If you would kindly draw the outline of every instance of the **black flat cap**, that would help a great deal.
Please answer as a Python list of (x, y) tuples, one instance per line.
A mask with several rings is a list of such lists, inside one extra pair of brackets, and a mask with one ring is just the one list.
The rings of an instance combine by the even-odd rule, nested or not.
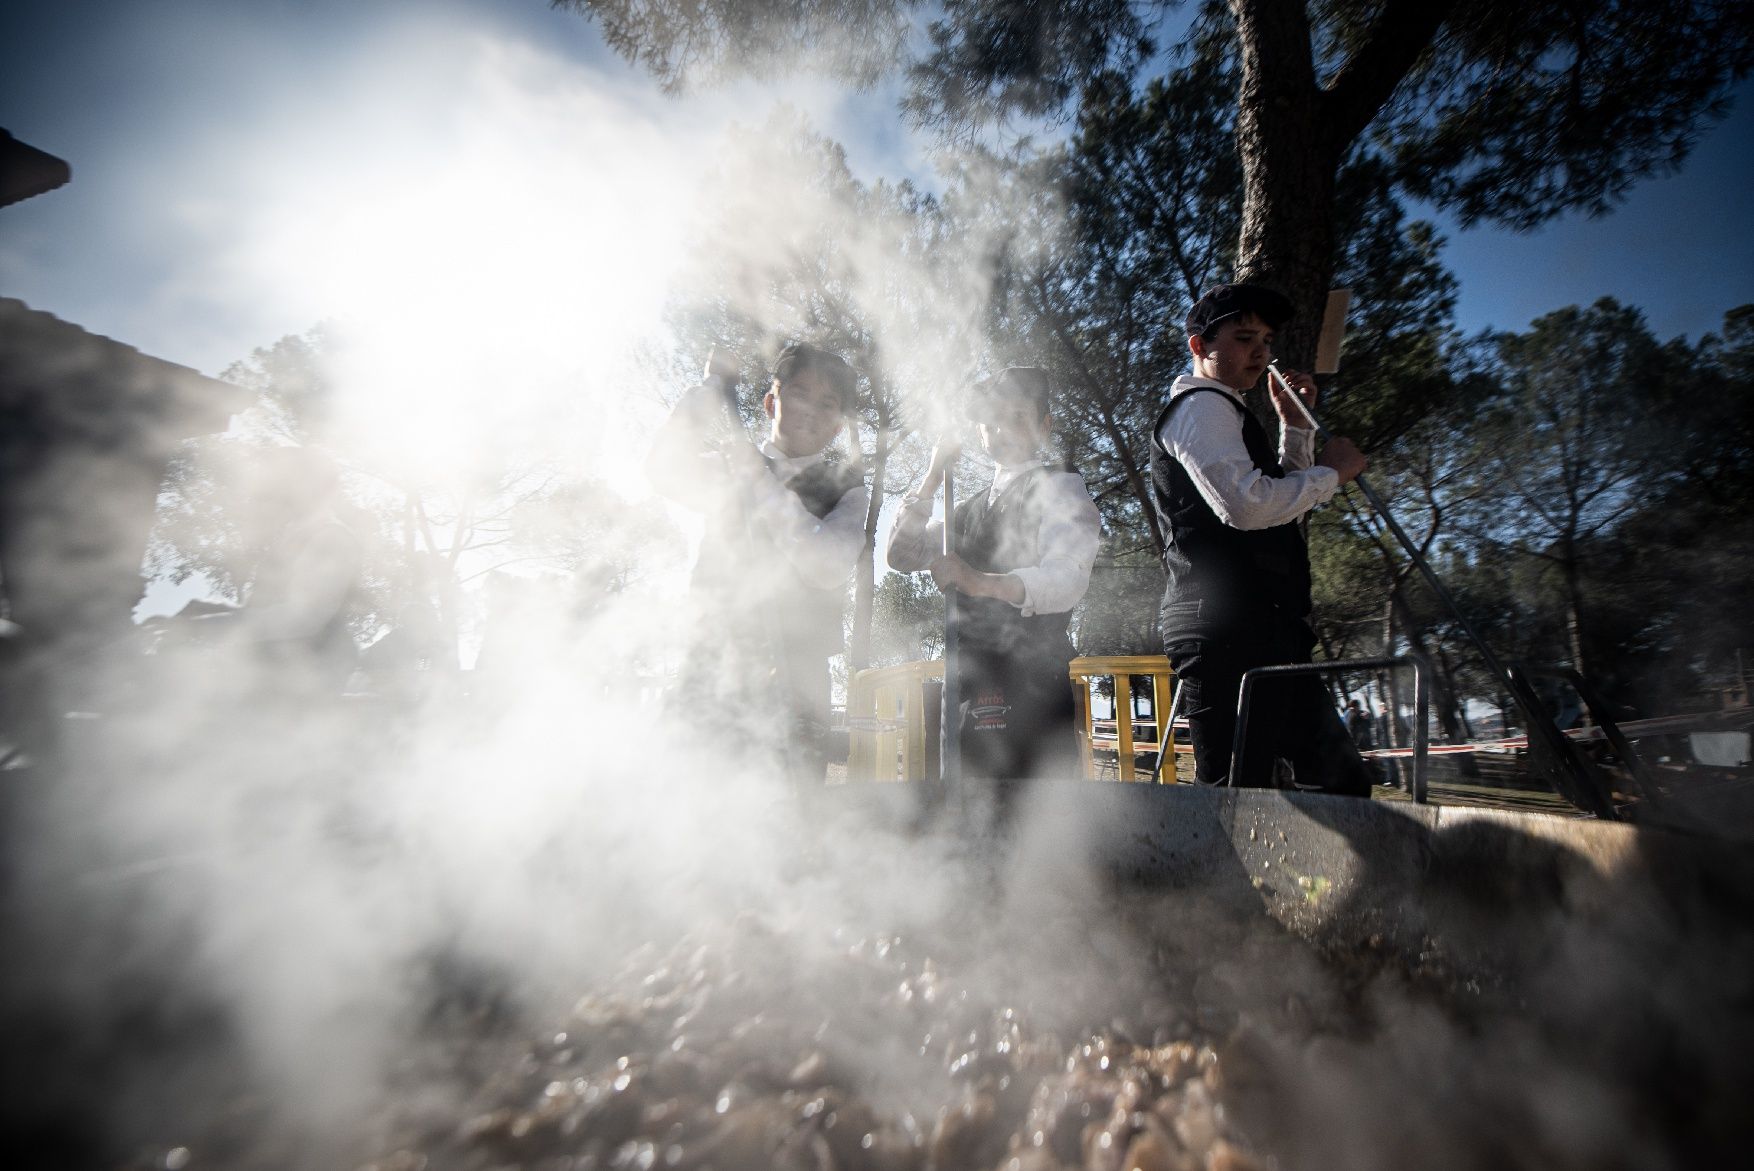
[(1190, 336), (1203, 335), (1227, 318), (1251, 313), (1258, 317), (1270, 328), (1277, 329), (1293, 316), (1293, 305), (1285, 296), (1265, 286), (1248, 284), (1220, 284), (1208, 289), (1190, 310), (1185, 322), (1186, 333)]

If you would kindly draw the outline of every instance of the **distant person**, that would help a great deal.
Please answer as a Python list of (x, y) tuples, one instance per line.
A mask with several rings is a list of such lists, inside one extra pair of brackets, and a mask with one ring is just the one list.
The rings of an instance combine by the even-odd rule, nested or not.
[[(1375, 721), (1361, 701), (1355, 697), (1348, 700), (1344, 717), (1345, 725), (1354, 745), (1362, 754), (1376, 749)], [(1378, 782), (1385, 785), (1390, 784), (1393, 773), (1393, 766), (1387, 759), (1365, 758), (1366, 768)]]
[(735, 368), (716, 354), (705, 381), (687, 392), (660, 430), (647, 460), (647, 476), (661, 494), (703, 515), (706, 524), (689, 590), (693, 612), (682, 683), (685, 703), (701, 713), (699, 733), (745, 749), (762, 743), (780, 756), (794, 785), (823, 785), (831, 691), (828, 659), (842, 650), (846, 588), (863, 546), (870, 496), (856, 452), (845, 456), (831, 448), (856, 407), (856, 374), (839, 355), (797, 342), (780, 352), (762, 402), (771, 426), (759, 446), (749, 443), (728, 399)]
[(1345, 716), (1347, 730), (1355, 746), (1362, 751), (1374, 749), (1373, 721), (1364, 709), (1360, 700), (1354, 697), (1348, 700)]
[[(1199, 783), (1224, 784), (1229, 776), (1241, 677), (1252, 667), (1311, 662), (1311, 582), (1307, 550), (1298, 522), (1366, 468), (1366, 459), (1348, 439), (1332, 439), (1314, 459), (1314, 434), (1283, 389), (1269, 384), (1280, 432), (1277, 443), (1246, 405), (1242, 396), (1266, 375), (1274, 333), (1293, 315), (1287, 298), (1260, 285), (1232, 284), (1215, 286), (1196, 302), (1184, 323), (1194, 371), (1176, 379), (1153, 430), (1150, 461), (1153, 502), (1167, 543), (1162, 557), (1168, 579), (1159, 621), (1166, 652), (1181, 687)], [(1352, 795), (1368, 795), (1370, 778), (1324, 687), (1314, 676), (1257, 686), (1238, 784), (1269, 786), (1277, 757), (1291, 762), (1297, 785)], [(1307, 405), (1314, 406), (1317, 386), (1307, 374), (1291, 372), (1286, 379)]]
[(1078, 759), (1075, 700), (1067, 669), (1074, 652), (1067, 634), (1071, 611), (1086, 592), (1100, 539), (1100, 517), (1081, 476), (1047, 453), (1053, 423), (1047, 374), (1034, 367), (1011, 367), (981, 386), (971, 407), (984, 453), (996, 464), (991, 485), (955, 504), (954, 553), (943, 555), (942, 524), (929, 522), (933, 497), (958, 453), (954, 445), (939, 443), (920, 485), (905, 498), (886, 549), (889, 566), (906, 573), (929, 569), (940, 590), (958, 592), (961, 711), (944, 715), (957, 723), (963, 777), (992, 782), (1002, 804), (1019, 781), (1042, 776), (1075, 777)]

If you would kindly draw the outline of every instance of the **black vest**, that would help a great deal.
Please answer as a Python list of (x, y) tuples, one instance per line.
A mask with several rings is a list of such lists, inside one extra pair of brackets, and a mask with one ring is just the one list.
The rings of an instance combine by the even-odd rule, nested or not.
[[(825, 590), (800, 579), (785, 561), (779, 550), (748, 527), (741, 508), (731, 508), (710, 519), (702, 541), (693, 578), (695, 592), (712, 595), (721, 611), (717, 616), (727, 637), (752, 640), (780, 636), (789, 648), (829, 656), (838, 653), (844, 646), (843, 619), (846, 595), (845, 583)], [(830, 457), (805, 469), (784, 484), (814, 517), (825, 518), (846, 493), (863, 481), (863, 469), (857, 464)], [(770, 471), (777, 465), (773, 459), (765, 459)]]
[[(857, 465), (840, 460), (831, 455), (810, 466), (787, 482), (786, 487), (797, 495), (806, 508), (819, 519), (826, 517), (845, 494), (862, 481), (862, 469)], [(764, 455), (764, 462), (771, 472), (777, 467), (777, 461)]]
[[(1050, 468), (1038, 467), (1022, 473), (992, 500), (990, 491), (958, 503), (955, 512), (956, 553), (974, 570), (989, 573), (1003, 573), (1040, 564), (1039, 536), (1043, 515), (1041, 492), (1048, 482)], [(958, 600), (959, 637), (962, 647), (1012, 656), (1070, 660), (1071, 650), (1067, 634), (1071, 611), (1024, 616), (1018, 608), (998, 599), (961, 596)]]
[(1186, 469), (1164, 449), (1159, 437), (1165, 421), (1178, 406), (1197, 393), (1219, 394), (1238, 411), (1245, 447), (1256, 468), (1271, 478), (1284, 477), (1271, 437), (1255, 416), (1227, 393), (1203, 386), (1175, 395), (1160, 413), (1152, 429), (1150, 469), (1153, 503), (1167, 542), (1162, 561), (1168, 578), (1159, 622), (1164, 641), (1213, 636), (1241, 625), (1278, 615), (1302, 618), (1310, 612), (1310, 573), (1304, 537), (1295, 521), (1260, 530), (1241, 530), (1224, 524), (1202, 497)]

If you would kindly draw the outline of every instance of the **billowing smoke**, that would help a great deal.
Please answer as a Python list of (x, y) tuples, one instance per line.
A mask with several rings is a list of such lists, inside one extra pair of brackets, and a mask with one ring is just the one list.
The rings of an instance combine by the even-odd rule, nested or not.
[[(716, 298), (727, 322), (762, 323), (741, 336), (754, 409), (773, 350), (792, 337), (843, 347), (774, 291), (823, 240), (839, 249), (827, 283), (880, 343), (852, 356), (867, 381), (953, 388), (972, 370), (985, 271), (907, 248), (898, 213), (873, 221), (802, 118), (753, 105), (750, 122), (730, 132), (629, 97), (545, 53), (501, 40), (427, 32), (378, 74), (434, 98), (421, 61), (446, 62), (448, 101), (414, 135), (382, 138), (374, 152), (266, 164), (243, 232), (203, 277), (226, 291), (326, 321), (294, 385), (271, 351), (242, 373), (264, 400), (184, 459), (160, 539), (227, 597), (94, 651), (76, 705), (91, 714), (33, 750), (32, 792), (19, 800), (11, 1022), (44, 1010), (23, 1052), (49, 1074), (21, 1109), (71, 1144), (207, 1133), (243, 1095), (273, 1103), (252, 1118), (279, 1136), (249, 1158), (321, 1165), (350, 1147), (435, 1005), (479, 994), (519, 1012), (569, 1002), (636, 946), (758, 911), (820, 923), (833, 894), (800, 876), (829, 855), (884, 877), (881, 903), (931, 920), (953, 901), (931, 862), (904, 863), (854, 841), (821, 841), (770, 758), (737, 747), (784, 742), (781, 705), (743, 675), (690, 674), (695, 694), (664, 693), (682, 665), (718, 650), (686, 611), (687, 546), (700, 518), (656, 502), (643, 465), (653, 426), (696, 375), (705, 353), (664, 318)], [(447, 632), (409, 652), (370, 654), (350, 673), (337, 645), (413, 638), (408, 607), (372, 603), (420, 586)], [(405, 130), (379, 89), (360, 119)]]

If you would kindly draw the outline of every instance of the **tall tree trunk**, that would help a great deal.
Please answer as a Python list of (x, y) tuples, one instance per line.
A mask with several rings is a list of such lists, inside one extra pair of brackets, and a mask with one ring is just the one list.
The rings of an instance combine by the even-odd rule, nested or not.
[[(1401, 708), (1401, 700), (1398, 673), (1392, 670), (1384, 673), (1383, 680), (1379, 685), (1379, 691), (1385, 698), (1390, 715), (1389, 728), (1386, 734), (1392, 747), (1404, 747), (1403, 740), (1399, 733), (1397, 718)], [(1394, 653), (1395, 643), (1393, 585), (1391, 580), (1391, 592), (1383, 607), (1382, 620), (1382, 640), (1383, 654), (1391, 657)]]
[(1237, 278), (1271, 284), (1290, 297), (1297, 315), (1275, 345), (1290, 367), (1309, 370), (1335, 260), (1334, 195), (1339, 163), (1434, 40), (1458, 0), (1383, 0), (1352, 58), (1322, 87), (1317, 84), (1306, 0), (1228, 0), (1236, 24), (1242, 74), (1236, 135), (1244, 176), (1244, 200), (1237, 266)]
[(415, 516), (432, 559), (443, 566), (442, 574), (428, 584), (449, 659), (444, 665), (448, 671), (460, 668), (460, 622), (456, 594), (457, 576), (456, 569), (463, 547), (464, 518), (472, 504), (471, 494), (466, 491), (461, 495), (449, 550), (442, 550), (423, 504), (417, 503)]
[(1590, 677), (1590, 665), (1586, 659), (1583, 634), (1583, 616), (1584, 604), (1579, 561), (1567, 543), (1568, 547), (1561, 565), (1566, 601), (1566, 621), (1569, 652), (1573, 668), (1588, 681)]
[(1455, 713), (1461, 729), (1467, 740), (1471, 742), (1474, 738), (1474, 731), (1466, 713), (1466, 699), (1461, 695), (1453, 662), (1446, 648), (1440, 643), (1438, 649), (1440, 669), (1445, 679), (1448, 690), (1456, 706)]
[(1242, 61), (1236, 139), (1244, 176), (1244, 193), (1236, 275), (1238, 279), (1272, 286), (1291, 298), (1296, 317), (1278, 334), (1274, 348), (1290, 368), (1310, 370), (1326, 295), (1335, 265), (1334, 197), (1338, 158), (1322, 115), (1321, 93), (1316, 84), (1307, 13), (1303, 0), (1231, 0)]

